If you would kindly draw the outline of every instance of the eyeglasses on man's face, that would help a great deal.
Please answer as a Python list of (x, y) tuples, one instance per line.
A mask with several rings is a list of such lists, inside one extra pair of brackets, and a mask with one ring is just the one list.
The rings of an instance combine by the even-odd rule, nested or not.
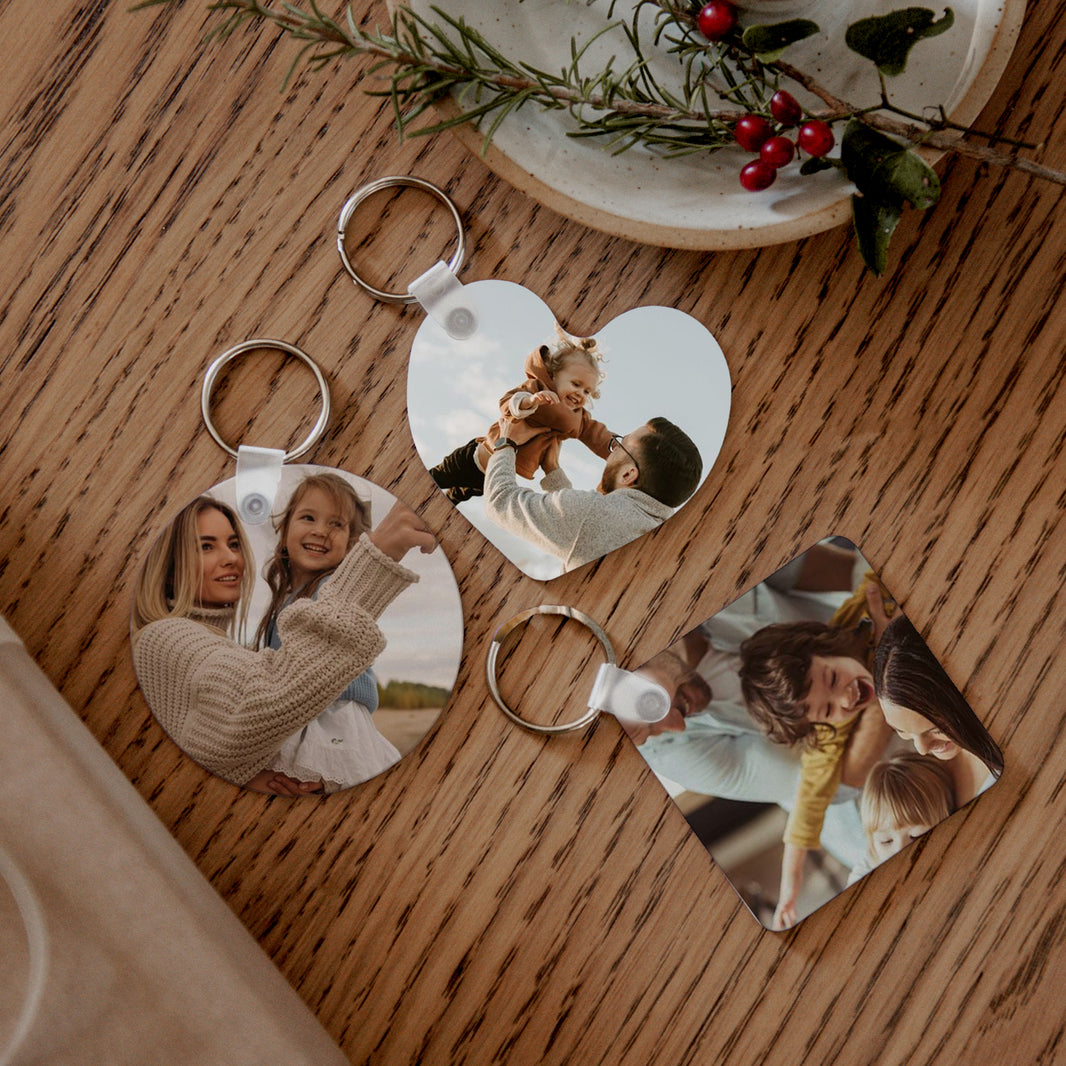
[(637, 470), (638, 478), (640, 474), (640, 467), (632, 452), (622, 443), (623, 439), (621, 435), (613, 435), (610, 441), (609, 450), (612, 454), (616, 449), (620, 449), (629, 459)]

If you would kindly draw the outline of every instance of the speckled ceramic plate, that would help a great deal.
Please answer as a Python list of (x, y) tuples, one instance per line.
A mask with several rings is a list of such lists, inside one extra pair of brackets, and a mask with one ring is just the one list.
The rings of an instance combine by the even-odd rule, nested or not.
[[(735, 148), (705, 156), (665, 159), (638, 147), (614, 156), (593, 140), (566, 137), (575, 124), (565, 112), (539, 112), (531, 107), (505, 119), (483, 160), (510, 184), (570, 218), (612, 234), (655, 245), (702, 249), (758, 247), (797, 239), (838, 225), (850, 218), (850, 188), (835, 171), (801, 178), (796, 162), (781, 171), (772, 189), (756, 194), (745, 192), (738, 183), (739, 168), (752, 157)], [(907, 72), (889, 84), (894, 102), (913, 111), (942, 104), (956, 121), (972, 122), (987, 101), (1004, 70), (1022, 23), (1025, 0), (954, 0), (955, 24), (941, 36), (919, 42), (912, 52)], [(463, 18), (510, 57), (547, 69), (558, 69), (569, 62), (571, 36), (580, 41), (602, 29), (607, 20), (608, 0), (433, 0), (450, 15)], [(843, 0), (800, 0), (789, 7), (819, 23), (822, 32), (790, 49), (788, 61), (815, 74), (832, 92), (861, 106), (880, 99), (875, 67), (846, 48), (842, 40), (847, 22), (902, 7), (901, 0), (857, 0), (845, 14)], [(597, 72), (614, 53), (624, 57), (627, 45), (620, 34), (608, 34), (594, 42), (587, 54), (587, 70)], [(464, 125), (455, 131), (461, 142), (475, 154), (483, 152), (483, 134)], [(454, 114), (464, 100), (439, 105), (445, 113)], [(419, 0), (415, 8), (432, 21), (429, 3)], [(625, 5), (617, 6), (615, 18), (626, 17)], [(676, 67), (676, 60), (664, 54), (663, 63)], [(748, 14), (747, 21), (772, 21)]]

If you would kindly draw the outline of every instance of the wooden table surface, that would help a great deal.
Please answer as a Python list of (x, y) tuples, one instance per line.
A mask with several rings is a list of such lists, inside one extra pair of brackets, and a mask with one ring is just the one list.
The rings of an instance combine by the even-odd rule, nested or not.
[[(942, 163), (944, 202), (925, 217), (906, 215), (884, 279), (862, 272), (846, 227), (773, 249), (710, 254), (645, 247), (589, 230), (513, 191), (446, 135), (397, 143), (387, 102), (362, 95), (358, 60), (282, 84), (295, 47), (267, 31), (206, 43), (203, 4), (131, 13), (122, 2), (0, 4), (6, 49), (0, 194), (0, 609), (71, 705), (355, 1063), (1049, 1063), (1063, 1060), (1066, 898), (1063, 858), (1066, 674), (1057, 659), (1066, 636), (1064, 484), (1066, 222), (1059, 188), (959, 161)], [(998, 788), (786, 935), (766, 932), (751, 918), (617, 724), (606, 719), (588, 737), (546, 741), (512, 728), (488, 699), (482, 662), (494, 628), (522, 608), (556, 600), (587, 610), (612, 633), (624, 664), (638, 664), (816, 539), (833, 532), (853, 538), (882, 573), (1005, 751), (1007, 770)], [(337, 413), (312, 460), (366, 475), (411, 502), (435, 530), (455, 569), (467, 622), (462, 666), (454, 698), (418, 750), (381, 778), (326, 802), (291, 802), (240, 791), (200, 769), (167, 739), (144, 705), (131, 666), (127, 624), (134, 580), (151, 540), (183, 503), (234, 470), (201, 426), (198, 391), (207, 362), (227, 346), (258, 334), (300, 343), (328, 373)], [(406, 361), (420, 313), (370, 301), (342, 274), (332, 236), (338, 207), (359, 184), (388, 173), (420, 175), (447, 187), (469, 222), (468, 279), (503, 278), (530, 286), (578, 333), (641, 303), (675, 305), (706, 324), (724, 349), (734, 381), (733, 414), (722, 454), (695, 498), (666, 528), (549, 587), (523, 576), (449, 508), (417, 459), (404, 415)], [(1046, 143), (1045, 162), (1066, 167), (1066, 120), (1060, 103), (1066, 20), (1059, 4), (1032, 4), (1013, 58), (980, 123)], [(234, 373), (218, 418), (225, 431), (259, 445), (295, 439), (313, 404), (298, 369), (265, 360)], [(436, 259), (450, 238), (447, 219), (419, 201), (393, 212), (368, 257), (396, 282)], [(511, 672), (519, 685), (588, 651), (566, 630), (544, 658)], [(559, 703), (580, 701), (580, 682), (533, 688)], [(383, 22), (383, 6), (359, 0), (356, 15)], [(26, 813), (47, 818), (47, 780)]]

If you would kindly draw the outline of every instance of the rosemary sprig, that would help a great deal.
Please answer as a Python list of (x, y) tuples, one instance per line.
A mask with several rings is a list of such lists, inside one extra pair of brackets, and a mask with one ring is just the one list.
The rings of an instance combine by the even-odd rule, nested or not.
[[(572, 47), (570, 64), (558, 73), (539, 70), (530, 64), (510, 60), (474, 28), (434, 6), (435, 23), (409, 9), (397, 9), (388, 32), (364, 30), (356, 24), (350, 5), (344, 9), (343, 21), (326, 16), (313, 0), (306, 10), (286, 1), (276, 8), (254, 0), (220, 0), (207, 6), (224, 17), (210, 35), (224, 39), (250, 21), (272, 25), (301, 44), (286, 76), (286, 83), (302, 61), (315, 71), (342, 57), (367, 56), (375, 60), (366, 73), (388, 72), (389, 87), (384, 90), (367, 90), (370, 95), (387, 95), (392, 99), (395, 121), (401, 136), (426, 136), (458, 125), (492, 119), (486, 133), (486, 145), (507, 115), (531, 103), (548, 110), (568, 109), (577, 124), (574, 136), (606, 136), (622, 150), (634, 144), (657, 144), (672, 152), (712, 150), (731, 142), (731, 125), (744, 112), (736, 107), (711, 107), (705, 86), (679, 96), (658, 85), (628, 26), (620, 22), (609, 23), (595, 37), (620, 29), (633, 45), (634, 59), (625, 69), (616, 71), (611, 64), (593, 75), (582, 71), (582, 61), (594, 38)], [(435, 102), (454, 91), (465, 93), (462, 114), (417, 126), (412, 125)], [(138, 8), (161, 6), (175, 0), (145, 0)]]
[[(734, 40), (727, 45), (710, 45), (694, 30), (692, 9), (673, 0), (639, 0), (631, 22), (609, 21), (596, 37), (613, 32), (623, 34), (633, 59), (616, 71), (613, 61), (591, 75), (581, 68), (591, 41), (572, 45), (570, 63), (556, 74), (511, 60), (468, 23), (433, 6), (434, 22), (410, 10), (398, 9), (387, 32), (359, 28), (349, 5), (339, 19), (328, 16), (311, 0), (307, 10), (285, 0), (276, 8), (256, 0), (217, 0), (208, 7), (223, 17), (213, 34), (225, 38), (245, 23), (271, 24), (301, 44), (288, 75), (302, 62), (317, 70), (345, 56), (368, 56), (375, 61), (367, 73), (388, 72), (388, 89), (369, 93), (390, 96), (399, 135), (415, 136), (436, 133), (462, 123), (483, 124), (486, 146), (507, 116), (530, 104), (549, 110), (567, 109), (576, 124), (572, 137), (602, 137), (615, 153), (641, 144), (670, 156), (713, 151), (732, 143), (731, 126), (743, 113), (765, 113), (767, 100), (782, 77), (800, 84), (827, 106), (810, 114), (827, 121), (851, 118), (914, 146), (924, 146), (1023, 172), (1066, 187), (1066, 174), (1016, 154), (963, 140), (964, 133), (975, 133), (938, 117), (927, 121), (894, 108), (884, 92), (878, 108), (861, 108), (839, 98), (810, 75), (779, 59), (765, 63)], [(682, 76), (681, 91), (668, 89), (653, 74), (637, 22), (641, 8), (655, 8), (655, 27), (651, 43), (676, 54)], [(412, 125), (441, 97), (462, 94), (462, 113), (416, 126)], [(175, 0), (147, 0), (138, 7), (158, 6)], [(723, 101), (729, 106), (712, 106), (712, 99)], [(1005, 144), (1007, 138), (987, 136)]]

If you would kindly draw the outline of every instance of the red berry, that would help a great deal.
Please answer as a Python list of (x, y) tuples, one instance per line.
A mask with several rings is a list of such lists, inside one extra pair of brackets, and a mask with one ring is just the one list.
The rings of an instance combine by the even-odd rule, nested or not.
[(818, 120), (811, 120), (800, 126), (797, 138), (798, 147), (812, 157), (823, 157), (833, 148), (835, 141), (831, 128), (825, 123)]
[(736, 27), (737, 15), (734, 6), (726, 0), (711, 0), (700, 9), (696, 19), (696, 24), (701, 34), (711, 41), (717, 41), (726, 37)]
[(802, 116), (802, 110), (799, 104), (791, 94), (784, 90), (778, 90), (771, 98), (769, 104), (771, 114), (776, 122), (785, 127), (792, 127), (798, 124)]
[(776, 179), (776, 169), (759, 159), (751, 161), (742, 168), (739, 176), (740, 182), (744, 189), (754, 192), (763, 190), (769, 187)]
[(752, 152), (759, 151), (763, 144), (773, 136), (773, 129), (769, 122), (760, 116), (750, 114), (744, 116), (738, 120), (734, 127), (734, 135), (736, 140), (741, 147)]
[(760, 157), (763, 162), (775, 169), (785, 166), (792, 161), (794, 154), (794, 146), (791, 140), (784, 136), (773, 136), (760, 147)]

